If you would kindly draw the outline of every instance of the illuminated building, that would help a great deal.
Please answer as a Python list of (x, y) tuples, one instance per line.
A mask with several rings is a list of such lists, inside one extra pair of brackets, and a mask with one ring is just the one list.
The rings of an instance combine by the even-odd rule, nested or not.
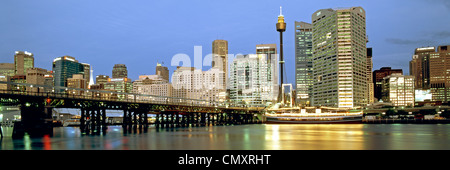
[[(133, 88), (132, 93), (138, 94), (142, 94), (160, 96), (166, 96), (171, 97), (172, 95), (172, 86), (166, 79), (159, 75), (141, 75), (140, 77), (139, 75), (139, 80), (134, 81), (133, 84)], [(154, 97), (156, 98), (148, 98), (148, 100), (160, 101), (164, 101), (164, 98), (160, 98)], [(141, 98), (141, 96), (137, 96), (137, 100)]]
[(235, 58), (230, 66), (230, 98), (231, 102), (236, 103), (245, 104), (249, 106), (253, 106), (264, 105), (277, 102), (278, 91), (277, 91), (279, 87), (274, 87), (273, 81), (269, 81), (268, 73), (270, 70), (268, 69), (269, 65), (266, 56), (262, 54), (250, 54), (246, 55), (239, 55)]
[(172, 96), (175, 97), (196, 99), (212, 101), (224, 101), (225, 97), (226, 89), (224, 89), (225, 85), (224, 86), (225, 73), (218, 68), (214, 68), (214, 67), (207, 71), (203, 71), (199, 69), (195, 69), (194, 67), (177, 67), (172, 76), (172, 83), (173, 89)]
[(295, 76), (296, 94), (296, 98), (301, 106), (309, 106), (311, 103), (313, 79), (313, 70), (312, 59), (313, 55), (312, 50), (312, 24), (304, 22), (297, 22), (296, 20), (295, 25)]
[(383, 102), (389, 102), (393, 104), (395, 106), (414, 106), (414, 100), (415, 96), (414, 92), (414, 76), (406, 76), (396, 73), (390, 75), (383, 78), (382, 89), (382, 98)]
[(217, 68), (225, 73), (225, 78), (221, 84), (223, 84), (223, 89), (226, 89), (228, 80), (228, 41), (224, 40), (214, 40), (212, 44), (212, 52), (213, 56), (212, 61), (212, 68)]
[(0, 63), (0, 75), (9, 76), (14, 76), (15, 74), (15, 64), (13, 63)]
[(85, 75), (83, 76), (89, 75), (90, 70), (84, 70), (88, 68), (87, 65), (89, 64), (84, 64), (77, 62), (79, 61), (74, 59), (76, 58), (69, 56), (62, 56), (64, 57), (59, 57), (55, 59), (54, 59), (52, 68), (54, 81), (54, 86), (63, 86), (67, 87), (67, 79), (72, 77), (73, 74), (80, 74)]
[(33, 68), (34, 66), (34, 59), (33, 54), (26, 51), (25, 52), (21, 51), (16, 51), (15, 54), (14, 59), (15, 71), (15, 75), (26, 75), (28, 67), (29, 68)]
[(115, 64), (112, 71), (112, 78), (126, 78), (127, 76), (127, 68), (125, 64)]
[[(85, 79), (83, 74), (73, 74), (72, 77), (67, 79), (67, 87), (71, 88), (82, 89), (87, 89), (88, 87), (88, 83), (86, 79)], [(69, 93), (68, 94), (80, 95), (84, 93), (83, 92), (82, 90), (71, 90), (67, 92)]]
[(410, 74), (416, 78), (415, 84), (417, 85), (416, 89), (426, 90), (430, 90), (432, 95), (432, 101), (439, 101), (446, 102), (450, 101), (450, 50), (449, 52), (450, 44), (445, 46), (438, 46), (437, 48), (433, 47), (416, 48), (414, 53), (413, 58), (410, 62)]
[(367, 89), (367, 52), (366, 43), (368, 42), (366, 34), (365, 12), (363, 8), (359, 7), (350, 7), (352, 8), (329, 9), (321, 9), (312, 14), (313, 34), (313, 38), (312, 42), (313, 46), (313, 95), (312, 106), (323, 106), (345, 108), (352, 108), (365, 106), (368, 104)]
[(381, 99), (382, 95), (382, 88), (383, 78), (392, 74), (395, 73), (403, 74), (403, 73), (402, 69), (391, 69), (391, 67), (383, 67), (378, 70), (375, 70), (373, 73), (373, 84), (375, 85), (374, 88), (374, 98), (378, 101)]
[[(47, 70), (46, 69), (38, 68), (30, 68), (25, 72), (27, 72), (26, 77), (26, 81), (28, 84), (45, 85), (45, 75), (47, 74)], [(25, 87), (27, 88), (27, 92), (44, 92), (44, 88), (40, 87)]]
[[(132, 84), (131, 79), (127, 78), (108, 78), (108, 83), (107, 81), (104, 85), (104, 89), (117, 92), (124, 93), (131, 93), (132, 91)], [(126, 96), (122, 95), (118, 95), (116, 96), (120, 99), (125, 99)]]

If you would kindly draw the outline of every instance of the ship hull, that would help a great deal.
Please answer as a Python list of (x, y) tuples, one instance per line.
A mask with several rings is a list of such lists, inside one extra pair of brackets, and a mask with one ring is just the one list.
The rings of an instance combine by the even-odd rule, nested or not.
[(302, 119), (296, 118), (298, 119), (289, 119), (277, 117), (266, 117), (266, 124), (358, 124), (362, 123), (362, 117), (351, 117), (341, 118), (335, 119), (335, 118), (327, 120), (323, 120), (312, 118)]

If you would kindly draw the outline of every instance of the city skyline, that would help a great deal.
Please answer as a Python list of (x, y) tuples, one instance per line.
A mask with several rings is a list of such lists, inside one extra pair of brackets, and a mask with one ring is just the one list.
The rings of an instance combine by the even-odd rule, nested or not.
[[(202, 45), (202, 57), (212, 52), (211, 42), (217, 39), (223, 39), (229, 41), (229, 54), (254, 54), (254, 46), (258, 44), (279, 44), (278, 36), (274, 24), (279, 11), (279, 6), (283, 6), (283, 12), (287, 25), (284, 41), (284, 54), (287, 83), (295, 83), (295, 70), (294, 21), (310, 22), (312, 13), (319, 9), (360, 6), (366, 10), (367, 33), (369, 40), (367, 47), (373, 48), (373, 71), (382, 67), (402, 68), (405, 73), (409, 72), (408, 63), (417, 47), (445, 45), (450, 39), (450, 32), (444, 29), (450, 27), (448, 23), (433, 20), (438, 17), (450, 12), (450, 2), (435, 0), (424, 0), (422, 1), (398, 1), (394, 2), (384, 1), (361, 2), (355, 1), (327, 1), (295, 3), (291, 2), (269, 2), (255, 7), (252, 2), (242, 2), (230, 3), (224, 1), (208, 2), (203, 1), (153, 2), (112, 3), (68, 1), (62, 2), (43, 1), (38, 3), (30, 1), (1, 2), (0, 8), (4, 17), (0, 18), (0, 23), (5, 26), (0, 31), (0, 42), (5, 45), (0, 47), (1, 63), (13, 63), (14, 51), (27, 51), (34, 54), (35, 67), (51, 70), (51, 60), (67, 55), (72, 56), (85, 63), (89, 63), (94, 71), (94, 75), (110, 75), (114, 64), (124, 64), (128, 67), (129, 77), (133, 80), (137, 80), (139, 75), (153, 74), (158, 61), (168, 67), (171, 75), (177, 67), (169, 65), (171, 57), (178, 53), (184, 53), (190, 56), (192, 61), (194, 54), (194, 46)], [(223, 15), (215, 11), (223, 11)], [(187, 5), (191, 8), (181, 8)], [(230, 64), (233, 58), (228, 58)], [(201, 68), (207, 70), (208, 66)], [(422, 24), (417, 24), (419, 20)]]

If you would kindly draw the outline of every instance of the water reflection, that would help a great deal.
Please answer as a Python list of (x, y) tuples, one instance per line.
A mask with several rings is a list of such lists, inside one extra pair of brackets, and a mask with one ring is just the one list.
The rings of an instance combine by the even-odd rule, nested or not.
[(376, 150), (380, 149), (385, 150), (413, 150), (438, 150), (450, 149), (450, 125), (426, 125), (404, 124), (399, 125), (379, 124), (372, 125), (364, 124), (323, 124), (310, 125), (251, 125), (177, 128), (157, 130), (151, 126), (146, 133), (144, 130), (129, 133), (128, 129), (124, 129), (120, 126), (109, 126), (105, 135), (82, 135), (78, 127), (62, 127), (54, 128), (54, 135), (40, 138), (31, 138), (27, 135), (22, 139), (12, 140), (12, 127), (3, 127), (4, 137), (0, 144), (0, 149), (5, 150), (154, 150), (158, 149), (167, 150), (207, 150), (211, 149), (218, 150)]

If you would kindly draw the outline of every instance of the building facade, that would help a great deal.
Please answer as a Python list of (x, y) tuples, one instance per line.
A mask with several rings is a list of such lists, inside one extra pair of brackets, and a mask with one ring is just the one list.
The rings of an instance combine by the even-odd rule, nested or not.
[(128, 73), (127, 68), (125, 64), (115, 64), (112, 71), (112, 78), (124, 78), (128, 77), (127, 74)]
[(15, 75), (26, 75), (29, 68), (33, 68), (34, 66), (34, 59), (33, 54), (26, 51), (16, 51), (15, 54), (14, 59), (15, 71)]
[(259, 106), (272, 104), (277, 102), (279, 86), (274, 87), (274, 82), (269, 80), (268, 75), (270, 71), (268, 62), (266, 56), (262, 54), (250, 54), (248, 55), (238, 55), (233, 61), (230, 67), (230, 100), (234, 103), (245, 104), (249, 106)]
[(313, 34), (313, 38), (312, 42), (313, 46), (313, 95), (312, 106), (324, 106), (344, 108), (350, 108), (366, 106), (368, 104), (367, 89), (367, 52), (366, 43), (368, 42), (366, 34), (365, 12), (363, 8), (359, 7), (350, 7), (352, 8), (332, 9), (321, 9), (312, 14)]
[(73, 74), (80, 74), (84, 75), (89, 74), (90, 71), (85, 69), (86, 64), (79, 63), (77, 59), (76, 61), (75, 58), (70, 56), (62, 56), (64, 57), (59, 57), (55, 59), (54, 59), (52, 68), (54, 81), (54, 86), (63, 86), (67, 87), (67, 79), (72, 77)]
[(450, 102), (450, 72), (447, 70), (450, 70), (450, 45), (446, 45), (444, 46), (432, 47), (416, 48), (414, 53), (413, 58), (410, 62), (410, 74), (414, 76), (416, 79), (415, 81), (416, 89), (425, 90), (430, 90), (432, 97), (432, 101)]
[(382, 89), (382, 98), (383, 102), (389, 102), (391, 103), (395, 106), (414, 106), (414, 96), (415, 98), (414, 89), (414, 76), (406, 76), (396, 73), (390, 75), (383, 78)]
[(227, 85), (228, 77), (228, 41), (224, 40), (214, 40), (212, 44), (212, 55), (213, 53), (212, 60), (212, 68), (216, 68), (225, 73), (225, 78), (221, 84), (222, 84), (224, 85), (223, 89), (226, 89)]
[(373, 80), (372, 84), (374, 84), (374, 100), (380, 101), (379, 100), (383, 98), (382, 97), (383, 78), (392, 74), (396, 73), (402, 75), (403, 73), (402, 69), (391, 69), (391, 67), (383, 67), (378, 70), (374, 70), (372, 78)]
[(312, 48), (312, 28), (313, 28), (312, 24), (304, 22), (297, 22), (296, 20), (295, 25), (295, 77), (296, 95), (296, 99), (298, 103), (302, 106), (310, 106), (311, 102), (313, 87), (313, 66), (312, 62), (313, 57)]
[(155, 74), (160, 76), (164, 79), (168, 81), (169, 81), (169, 71), (167, 67), (163, 66), (159, 63), (157, 63)]
[(214, 67), (207, 71), (203, 71), (199, 69), (195, 69), (194, 67), (177, 67), (172, 76), (172, 84), (173, 88), (172, 97), (185, 98), (204, 100), (211, 101), (225, 101), (225, 97), (226, 89), (224, 89), (225, 85), (224, 86), (225, 73), (218, 68)]

